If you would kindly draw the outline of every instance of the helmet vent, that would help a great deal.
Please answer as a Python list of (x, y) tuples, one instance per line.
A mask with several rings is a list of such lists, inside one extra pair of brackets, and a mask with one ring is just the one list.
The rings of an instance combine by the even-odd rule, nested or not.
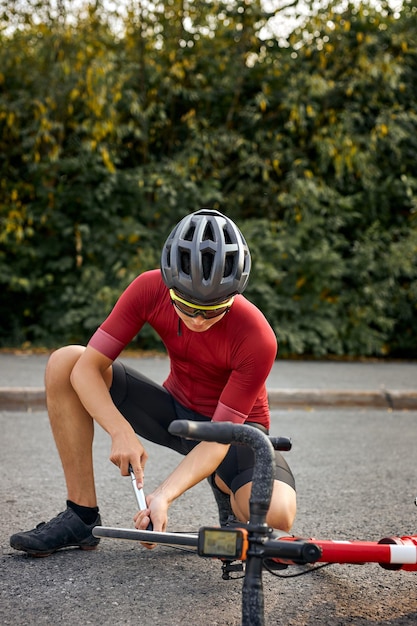
[(194, 234), (195, 230), (195, 226), (193, 225), (191, 225), (184, 237), (184, 240), (188, 241), (192, 241), (193, 239)]
[(182, 271), (185, 275), (190, 276), (191, 267), (190, 260), (190, 255), (188, 251), (181, 251), (180, 254), (180, 266)]
[(225, 228), (223, 232), (224, 232), (224, 237), (226, 245), (227, 244), (231, 244), (232, 242), (232, 238), (231, 240), (230, 234), (226, 228)]
[(212, 269), (214, 257), (212, 253), (208, 252), (202, 255), (203, 276), (205, 280), (208, 280), (210, 277)]
[(211, 224), (209, 223), (208, 223), (205, 228), (204, 233), (202, 239), (204, 241), (208, 240), (213, 241), (215, 240), (213, 229)]
[(225, 262), (224, 269), (223, 277), (227, 277), (231, 275), (233, 271), (234, 265), (235, 254), (231, 253), (233, 254), (227, 254), (225, 258)]

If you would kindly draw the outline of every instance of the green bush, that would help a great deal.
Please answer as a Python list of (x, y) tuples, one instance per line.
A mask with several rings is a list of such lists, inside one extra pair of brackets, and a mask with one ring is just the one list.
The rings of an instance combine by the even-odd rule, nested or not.
[[(158, 266), (160, 247), (171, 228), (183, 215), (204, 205), (221, 209), (241, 225), (253, 251), (254, 268), (247, 294), (265, 313), (278, 334), (282, 354), (404, 356), (417, 357), (417, 206), (416, 199), (417, 125), (415, 84), (417, 79), (417, 13), (412, 1), (405, 1), (400, 12), (393, 14), (385, 2), (377, 9), (363, 3), (340, 8), (336, 2), (311, 17), (284, 42), (260, 34), (269, 17), (259, 2), (192, 2), (187, 9), (180, 0), (163, 5), (132, 8), (125, 18), (108, 13), (99, 2), (69, 20), (65, 12), (54, 17), (48, 1), (6, 5), (0, 19), (0, 346), (51, 345), (86, 341), (109, 311), (123, 288), (140, 272)], [(141, 347), (161, 346), (149, 328), (136, 343)]]

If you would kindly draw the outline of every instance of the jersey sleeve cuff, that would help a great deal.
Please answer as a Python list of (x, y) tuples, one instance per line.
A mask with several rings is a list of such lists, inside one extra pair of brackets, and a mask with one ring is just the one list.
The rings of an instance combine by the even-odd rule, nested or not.
[(212, 422), (223, 422), (227, 421), (240, 424), (245, 422), (247, 415), (227, 406), (219, 401), (217, 405), (216, 409), (212, 418)]
[(121, 341), (115, 338), (99, 327), (87, 344), (99, 352), (112, 360), (116, 359), (125, 346)]

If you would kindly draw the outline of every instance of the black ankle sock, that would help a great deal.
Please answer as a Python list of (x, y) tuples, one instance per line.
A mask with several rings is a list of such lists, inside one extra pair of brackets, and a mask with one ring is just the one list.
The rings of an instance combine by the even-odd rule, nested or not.
[(79, 505), (67, 499), (67, 507), (71, 508), (80, 518), (85, 524), (89, 525), (93, 523), (96, 519), (99, 511), (98, 507), (87, 507)]

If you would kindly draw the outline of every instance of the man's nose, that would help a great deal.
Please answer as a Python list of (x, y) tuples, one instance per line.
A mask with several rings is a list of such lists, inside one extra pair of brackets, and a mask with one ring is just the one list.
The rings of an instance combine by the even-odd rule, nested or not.
[(197, 326), (197, 325), (200, 326), (206, 321), (202, 313), (198, 313), (197, 315), (192, 318), (193, 323)]

